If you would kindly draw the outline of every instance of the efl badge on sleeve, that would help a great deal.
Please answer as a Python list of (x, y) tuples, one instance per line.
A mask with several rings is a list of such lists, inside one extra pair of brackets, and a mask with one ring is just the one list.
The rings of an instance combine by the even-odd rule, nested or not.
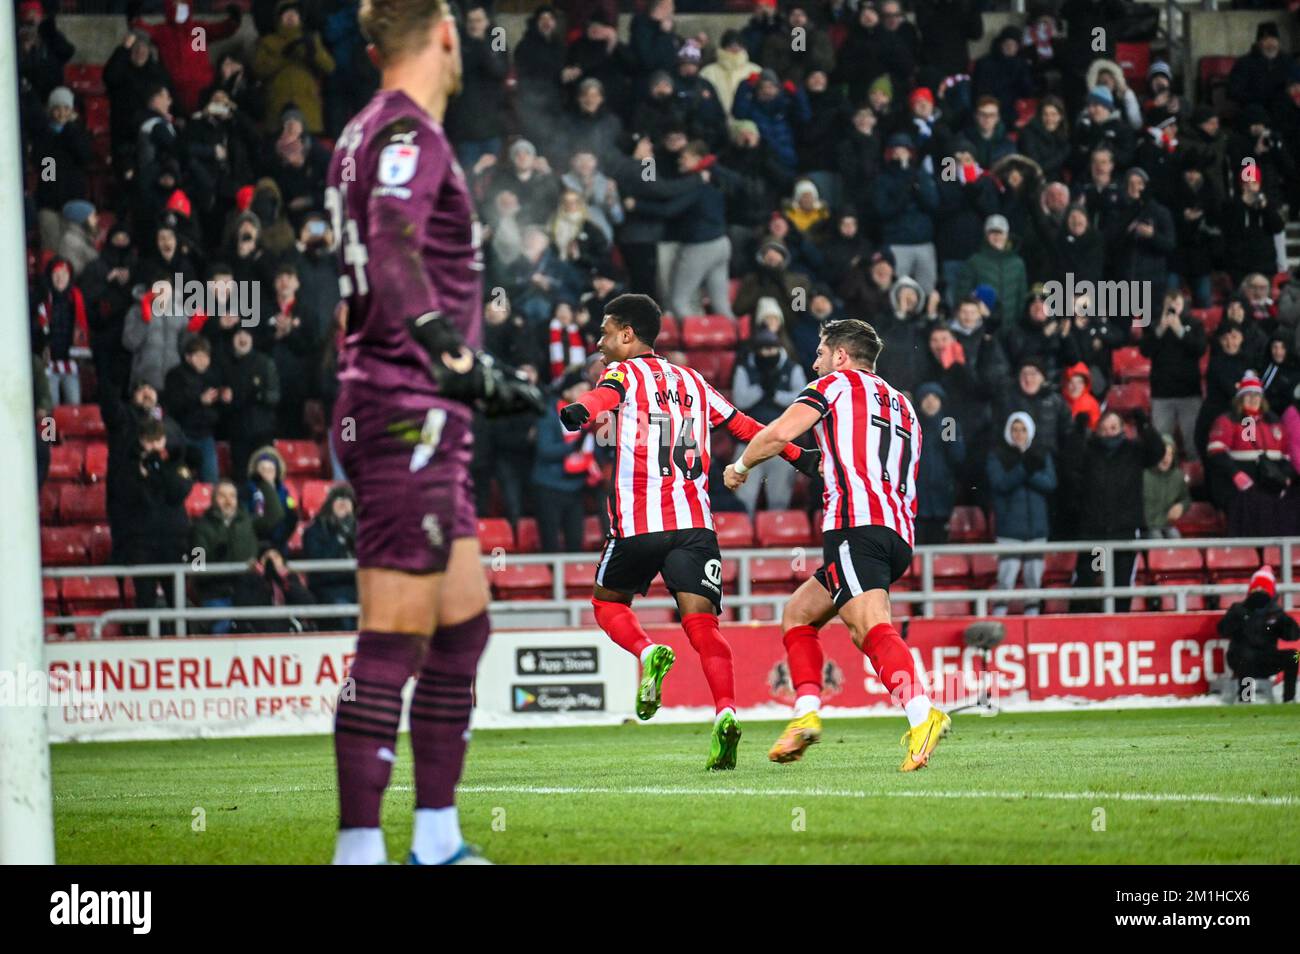
[(390, 144), (382, 150), (379, 162), (379, 182), (384, 185), (395, 186), (405, 184), (413, 178), (417, 166), (419, 151), (419, 146), (404, 144)]

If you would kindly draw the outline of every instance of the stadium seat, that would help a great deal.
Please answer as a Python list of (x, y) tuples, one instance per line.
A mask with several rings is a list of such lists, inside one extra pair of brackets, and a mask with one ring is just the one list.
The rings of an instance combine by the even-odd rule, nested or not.
[(41, 487), (39, 494), (39, 513), (41, 523), (47, 525), (57, 524), (59, 519), (59, 485), (47, 482)]
[(1149, 381), (1152, 362), (1142, 354), (1137, 346), (1126, 346), (1115, 350), (1112, 355), (1114, 377), (1120, 382)]
[(1198, 461), (1184, 461), (1180, 466), (1183, 472), (1185, 480), (1189, 487), (1193, 489), (1200, 487), (1204, 484), (1204, 465)]
[(1208, 334), (1212, 335), (1215, 331), (1222, 320), (1223, 310), (1223, 306), (1214, 306), (1209, 308), (1199, 309), (1191, 309), (1190, 314), (1200, 320), (1203, 324)]
[(563, 576), (566, 599), (586, 599), (591, 597), (594, 582), (598, 566), (598, 561), (592, 560), (574, 563), (567, 563), (563, 565)]
[(1077, 560), (1077, 554), (1073, 552), (1049, 552), (1045, 554), (1044, 582), (1045, 586), (1068, 584), (1073, 577)]
[(760, 511), (756, 514), (755, 535), (759, 547), (782, 547), (811, 545), (812, 541), (811, 525), (807, 514), (803, 511), (787, 510), (778, 511)]
[(1159, 548), (1148, 551), (1146, 555), (1146, 567), (1152, 581), (1155, 585), (1202, 582), (1204, 565), (1201, 551), (1193, 548)]
[(1116, 42), (1114, 50), (1114, 60), (1120, 66), (1127, 84), (1139, 96), (1146, 91), (1146, 75), (1151, 62), (1151, 44), (1147, 42)]
[(494, 594), (500, 599), (549, 599), (552, 595), (552, 586), (553, 578), (551, 568), (545, 564), (523, 564), (508, 562), (506, 566), (499, 569), (495, 568), (488, 570)]
[(583, 541), (582, 546), (585, 551), (597, 551), (603, 548), (607, 535), (599, 517), (593, 516), (586, 516), (583, 523)]
[(933, 580), (936, 588), (961, 589), (969, 588), (971, 573), (969, 558), (964, 555), (958, 554), (938, 554), (933, 559)]
[(84, 404), (80, 405), (58, 405), (53, 410), (57, 439), (62, 440), (70, 438), (106, 438), (106, 430), (99, 406), (95, 404)]
[(1197, 94), (1199, 100), (1203, 102), (1210, 102), (1212, 98), (1212, 93), (1216, 87), (1226, 85), (1227, 78), (1235, 62), (1235, 57), (1217, 55), (1201, 57), (1198, 63), (1198, 74), (1199, 88)]
[(1292, 276), (1290, 272), (1277, 272), (1272, 279), (1272, 285), (1271, 296), (1275, 303), (1278, 300), (1282, 287), (1290, 281)]
[(949, 538), (952, 543), (962, 543), (985, 542), (989, 539), (988, 521), (982, 509), (975, 506), (958, 506), (953, 509), (950, 519), (949, 530)]
[(307, 516), (314, 518), (320, 510), (334, 484), (333, 480), (317, 478), (307, 478), (302, 481), (300, 492), (299, 503), (302, 510)]
[(1016, 120), (1015, 125), (1017, 129), (1022, 128), (1035, 118), (1039, 105), (1039, 100), (1036, 98), (1022, 98), (1015, 101)]
[(719, 547), (724, 548), (745, 548), (753, 546), (753, 527), (746, 512), (717, 512), (713, 514), (715, 530), (718, 537)]
[(1139, 410), (1149, 413), (1151, 405), (1151, 391), (1149, 382), (1137, 381), (1131, 383), (1114, 385), (1107, 391), (1105, 406), (1106, 411), (1114, 411), (1122, 415), (1130, 415)]
[(539, 552), (541, 548), (538, 528), (535, 518), (520, 518), (516, 528), (516, 551), (520, 553), (534, 553)]
[[(105, 89), (103, 81), (104, 65), (97, 63), (69, 63), (64, 68), (64, 76), (65, 84), (74, 92), (82, 94), (105, 95)], [(64, 10), (68, 9), (65, 3)]]
[(1208, 547), (1205, 554), (1205, 564), (1213, 583), (1247, 582), (1261, 564), (1260, 553), (1255, 547)]
[(285, 460), (287, 475), (318, 476), (322, 474), (322, 457), (320, 445), (308, 440), (295, 440), (277, 439), (274, 443), (275, 448)]
[(791, 560), (787, 557), (767, 557), (750, 560), (752, 592), (759, 593), (788, 592), (795, 577), (795, 572)]
[(77, 566), (86, 564), (88, 556), (84, 531), (80, 528), (66, 527), (44, 527), (41, 531), (41, 554), (42, 564), (48, 566)]
[(1222, 536), (1226, 529), (1225, 520), (1212, 504), (1201, 501), (1193, 501), (1175, 525), (1182, 536), (1196, 538)]
[(722, 562), (722, 584), (725, 592), (730, 591), (734, 591), (734, 585), (738, 579), (740, 561), (735, 559), (724, 559)]
[(80, 479), (83, 467), (83, 445), (76, 443), (66, 443), (50, 445), (50, 459), (47, 479), (51, 481), (75, 481)]
[(100, 481), (106, 478), (108, 463), (108, 447), (106, 442), (99, 440), (86, 443), (83, 464), (83, 469), (85, 477), (92, 482)]
[(65, 484), (61, 486), (59, 508), (62, 521), (69, 524), (101, 522), (107, 518), (106, 483), (88, 485), (76, 484)]
[(655, 342), (655, 348), (660, 353), (679, 348), (681, 343), (681, 329), (677, 320), (673, 315), (666, 314), (661, 317), (661, 327), (659, 335)]
[(58, 580), (48, 577), (42, 577), (43, 610), (46, 616), (61, 615), (61, 607)]
[(66, 612), (71, 615), (87, 612), (99, 612), (120, 607), (121, 602), (117, 578), (100, 576), (96, 577), (84, 576), (67, 578), (61, 581), (61, 590)]
[(720, 389), (729, 387), (733, 377), (737, 356), (734, 350), (726, 349), (717, 350), (695, 350), (687, 352), (687, 366), (696, 370), (713, 386)]
[(970, 557), (970, 568), (973, 589), (993, 588), (996, 578), (998, 558), (993, 554), (975, 554)]
[(213, 485), (201, 482), (194, 482), (185, 501), (186, 511), (191, 520), (195, 520), (202, 516), (212, 504)]
[(512, 552), (515, 548), (514, 532), (509, 522), (502, 518), (479, 518), (478, 523), (478, 536), (481, 554), (489, 554), (498, 548), (505, 552)]
[(719, 315), (705, 315), (701, 316), (687, 316), (681, 320), (681, 335), (682, 345), (687, 351), (715, 349), (734, 349), (738, 341), (737, 327), (735, 320)]
[[(637, 619), (643, 626), (673, 624), (677, 622), (676, 612), (670, 607), (637, 607), (636, 612)], [(594, 610), (588, 608), (581, 612), (580, 620), (582, 626), (596, 626)]]
[(110, 132), (110, 103), (107, 96), (99, 95), (87, 95), (84, 99), (84, 123), (86, 131), (93, 135)]
[(972, 615), (973, 610), (971, 602), (966, 601), (936, 601), (933, 605), (933, 615), (937, 618), (961, 617)]
[(86, 536), (87, 547), (89, 552), (91, 564), (96, 565), (108, 564), (112, 557), (111, 527), (106, 523), (91, 526)]

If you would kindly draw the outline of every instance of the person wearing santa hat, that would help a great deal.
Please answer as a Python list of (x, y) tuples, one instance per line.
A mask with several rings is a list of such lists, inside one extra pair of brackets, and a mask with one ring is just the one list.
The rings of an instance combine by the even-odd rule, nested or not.
[(1260, 695), (1261, 687), (1271, 697), (1271, 680), (1280, 672), (1283, 677), (1283, 702), (1293, 702), (1296, 696), (1297, 654), (1294, 649), (1281, 649), (1278, 642), (1300, 640), (1300, 628), (1276, 599), (1276, 580), (1272, 566), (1265, 564), (1251, 576), (1246, 598), (1232, 605), (1218, 624), (1218, 633), (1230, 641), (1225, 658), (1235, 684), (1234, 695), (1238, 701), (1249, 702)]
[(1207, 460), (1212, 498), (1228, 515), (1228, 536), (1271, 536), (1294, 534), (1299, 525), (1297, 498), (1288, 492), (1296, 476), (1289, 457), (1289, 449), (1282, 426), (1269, 409), (1261, 379), (1254, 371), (1247, 371), (1238, 383), (1231, 409), (1218, 417), (1211, 428), (1207, 445)]

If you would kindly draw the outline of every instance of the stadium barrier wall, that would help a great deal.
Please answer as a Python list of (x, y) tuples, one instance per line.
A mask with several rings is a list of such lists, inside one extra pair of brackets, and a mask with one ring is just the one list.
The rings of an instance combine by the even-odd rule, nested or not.
[[(52, 741), (121, 740), (328, 733), (356, 642), (353, 634), (301, 635), (48, 643), (45, 650), (51, 693), (47, 703)], [(946, 707), (972, 701), (983, 678), (996, 704), (1071, 700), (1140, 705), (1159, 699), (1187, 699), (1208, 694), (1223, 671), (1226, 643), (1215, 631), (1220, 612), (1149, 615), (1002, 617), (1007, 638), (992, 651), (986, 676), (981, 651), (965, 646), (962, 634), (973, 618), (912, 620), (905, 633), (915, 658), (929, 676), (932, 694)], [(475, 728), (605, 724), (634, 720), (631, 707), (637, 678), (637, 662), (595, 629), (503, 631), (494, 634), (479, 671)], [(779, 627), (769, 624), (724, 625), (735, 658), (737, 701), (743, 716), (784, 718), (792, 698)], [(892, 711), (887, 694), (841, 625), (824, 630), (827, 709)], [(660, 718), (696, 718), (712, 703), (693, 651), (679, 626), (652, 627), (652, 638), (674, 647), (679, 660), (669, 681)]]

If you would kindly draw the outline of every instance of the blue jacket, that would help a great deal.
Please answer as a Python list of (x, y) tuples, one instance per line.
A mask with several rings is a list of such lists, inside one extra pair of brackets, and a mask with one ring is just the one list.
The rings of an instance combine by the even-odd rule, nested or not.
[(995, 517), (997, 537), (1024, 540), (1050, 537), (1049, 500), (1058, 485), (1052, 454), (1031, 450), (1040, 464), (1032, 470), (1026, 467), (1024, 456), (1010, 447), (1004, 446), (989, 454), (987, 465), (988, 479)]
[(932, 242), (934, 238), (934, 216), (939, 208), (939, 193), (933, 177), (913, 164), (904, 169), (890, 162), (877, 176), (871, 187), (870, 197), (875, 218), (881, 224), (883, 245), (914, 245)]
[(686, 243), (703, 243), (726, 235), (726, 202), (722, 189), (710, 184), (700, 182), (692, 191), (670, 199), (637, 199), (635, 209), (646, 215), (667, 219), (666, 238), (671, 241)]
[(799, 87), (793, 95), (782, 89), (772, 101), (762, 102), (756, 97), (757, 83), (742, 82), (737, 89), (732, 108), (733, 118), (754, 121), (758, 127), (761, 139), (768, 144), (783, 166), (793, 174), (798, 166), (795, 126), (810, 122), (811, 112), (805, 91)]
[(571, 442), (565, 441), (565, 433), (559, 420), (558, 405), (549, 413), (543, 413), (538, 422), (535, 453), (531, 479), (533, 484), (548, 490), (569, 493), (581, 491), (586, 485), (586, 473), (569, 474), (564, 471), (564, 459), (581, 448), (581, 439)]

